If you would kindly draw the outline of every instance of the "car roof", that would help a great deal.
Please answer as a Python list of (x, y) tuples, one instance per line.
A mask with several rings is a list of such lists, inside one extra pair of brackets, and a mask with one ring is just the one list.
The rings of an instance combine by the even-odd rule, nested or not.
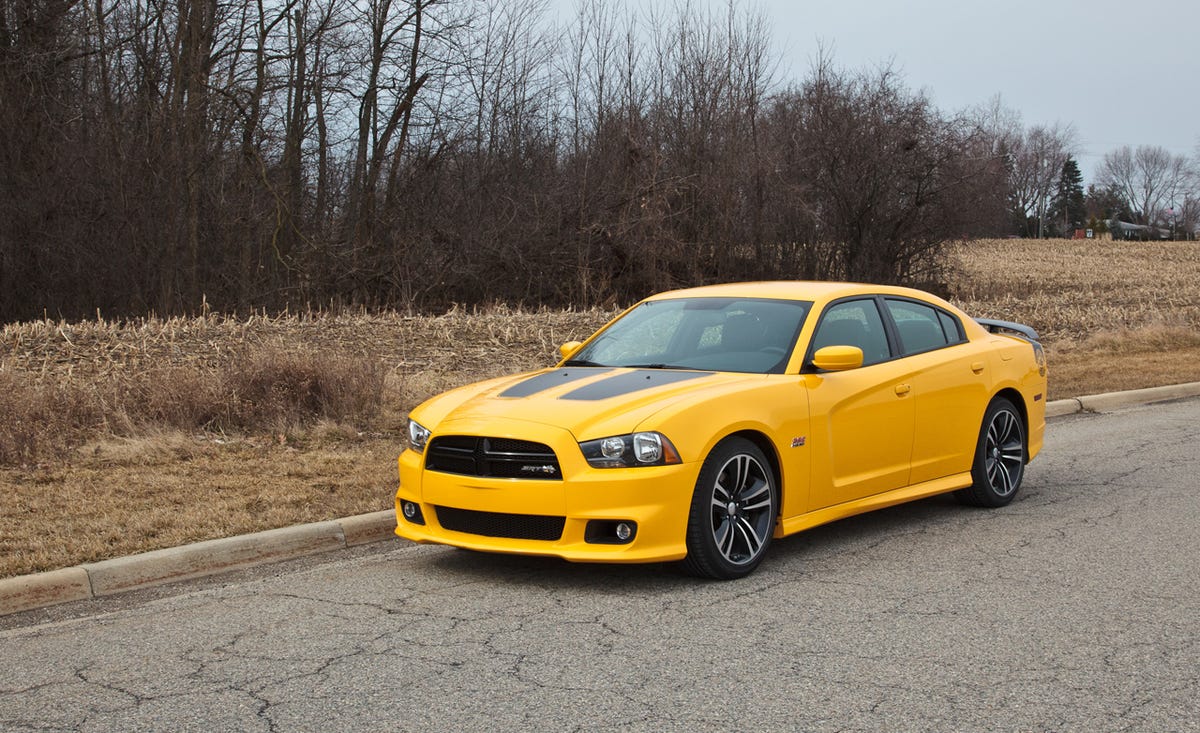
[(732, 297), (763, 298), (825, 302), (848, 296), (869, 294), (897, 295), (917, 298), (936, 303), (945, 303), (942, 299), (923, 291), (904, 287), (842, 282), (814, 281), (773, 281), (769, 282), (750, 282), (719, 284), (666, 292), (652, 296), (649, 300), (671, 299), (687, 297)]

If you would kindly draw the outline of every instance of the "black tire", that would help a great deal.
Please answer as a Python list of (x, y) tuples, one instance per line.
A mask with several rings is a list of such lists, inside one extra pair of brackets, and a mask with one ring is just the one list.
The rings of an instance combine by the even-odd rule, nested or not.
[(719, 443), (706, 458), (699, 473), (690, 508), (686, 539), (688, 555), (682, 562), (684, 570), (696, 576), (725, 580), (740, 578), (750, 574), (761, 562), (770, 544), (779, 507), (779, 492), (771, 465), (761, 450), (753, 443), (743, 438), (731, 437)]
[(1020, 489), (1026, 457), (1027, 449), (1025, 424), (1019, 410), (1007, 398), (997, 397), (990, 404), (985, 414), (978, 439), (972, 469), (973, 486), (955, 492), (955, 496), (961, 503), (972, 506), (991, 507), (1001, 507), (1011, 502)]

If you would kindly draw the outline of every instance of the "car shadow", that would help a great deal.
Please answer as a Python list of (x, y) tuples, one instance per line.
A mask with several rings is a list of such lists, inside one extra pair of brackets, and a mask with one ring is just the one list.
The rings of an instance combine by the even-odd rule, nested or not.
[[(685, 574), (678, 563), (622, 564), (594, 563), (571, 563), (558, 558), (490, 553), (450, 548), (426, 558), (435, 569), (464, 578), (543, 588), (586, 589), (590, 587), (610, 593), (615, 587), (642, 594), (650, 589), (663, 590), (709, 582)], [(950, 494), (945, 494), (911, 502), (832, 522), (773, 542), (763, 566), (752, 577), (801, 564), (815, 554), (825, 558), (832, 554), (856, 551), (937, 526), (960, 523), (966, 525), (986, 514), (957, 503)]]
[(790, 544), (792, 540), (808, 540), (810, 544), (855, 544), (863, 542), (875, 543), (891, 534), (907, 534), (930, 525), (965, 520), (972, 516), (978, 516), (977, 509), (959, 504), (950, 494), (942, 494), (857, 515), (818, 526), (787, 537), (772, 546), (772, 551)]
[(450, 548), (429, 559), (435, 569), (462, 577), (488, 581), (503, 581), (508, 584), (543, 588), (556, 587), (579, 589), (591, 586), (609, 593), (616, 586), (632, 590), (693, 582), (695, 580), (683, 574), (676, 563), (614, 564), (588, 563), (574, 563), (554, 557), (513, 555)]

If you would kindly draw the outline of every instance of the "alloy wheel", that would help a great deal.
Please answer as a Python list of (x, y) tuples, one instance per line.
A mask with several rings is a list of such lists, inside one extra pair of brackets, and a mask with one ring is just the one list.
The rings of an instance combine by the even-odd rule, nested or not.
[(989, 485), (998, 496), (1007, 496), (1015, 491), (1019, 485), (1024, 463), (1024, 442), (1020, 418), (1011, 411), (1004, 409), (995, 414), (987, 430), (984, 448), (984, 461), (986, 474)]
[(710, 525), (714, 542), (718, 551), (725, 560), (737, 566), (754, 561), (763, 550), (772, 530), (773, 508), (773, 495), (768, 471), (755, 457), (740, 452), (730, 458), (717, 473), (711, 496)]

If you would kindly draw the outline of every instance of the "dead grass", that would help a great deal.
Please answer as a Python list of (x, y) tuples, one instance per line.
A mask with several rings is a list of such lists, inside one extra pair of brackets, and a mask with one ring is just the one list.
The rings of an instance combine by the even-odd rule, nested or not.
[(1200, 380), (1200, 243), (1194, 242), (1118, 242), (1099, 240), (981, 240), (958, 245), (954, 251), (959, 276), (955, 278), (952, 299), (973, 315), (1023, 322), (1038, 329), (1046, 347), (1051, 370), (1050, 399)]
[(1200, 327), (1200, 242), (1118, 242), (1103, 240), (981, 240), (958, 245), (953, 252), (960, 274), (953, 282), (952, 299), (973, 315), (1019, 321), (1037, 328), (1047, 343), (1075, 344), (1113, 331), (1169, 328), (1192, 331)]
[(134, 436), (162, 429), (190, 431), (265, 430), (285, 431), (324, 419), (366, 426), (379, 411), (385, 372), (377, 359), (336, 354), (327, 355), (301, 348), (247, 347), (212, 365), (202, 364), (156, 366), (145, 370), (120, 370), (100, 377), (79, 375), (70, 364), (65, 372), (44, 370), (39, 379), (27, 370), (5, 367), (0, 373), (0, 409), (12, 418), (0, 426), (0, 464), (27, 465), (56, 459), (88, 439), (109, 435)]
[(4, 493), (4, 532), (0, 542), (3, 575), (41, 570), (207, 539), (367, 512), (386, 507), (388, 495), (393, 491), (394, 442), (368, 439), (344, 444), (305, 445), (270, 437), (236, 440), (168, 433), (131, 439), (112, 439), (87, 445), (73, 460), (30, 470), (8, 469), (0, 472)]
[(97, 402), (88, 398), (88, 390), (80, 389), (72, 385), (54, 382), (39, 382), (30, 374), (0, 364), (0, 465), (26, 464), (42, 457), (61, 455), (90, 432), (101, 428), (103, 420)]
[[(432, 394), (467, 382), (552, 364), (559, 343), (589, 334), (615, 313), (600, 311), (528, 313), (493, 307), (482, 312), (457, 311), (434, 317), (387, 314), (300, 315), (67, 323), (47, 321), (7, 325), (0, 332), (0, 465), (0, 577), (246, 532), (388, 508), (395, 488), (395, 463), (407, 411)], [(973, 314), (1027, 322), (1042, 332), (1051, 364), (1051, 398), (1200, 380), (1200, 244), (985, 240), (956, 246), (952, 299)]]
[(343, 422), (362, 430), (396, 430), (408, 410), (428, 396), (469, 381), (531, 368), (553, 359), (557, 342), (589, 333), (612, 314), (599, 311), (527, 313), (494, 308), (482, 313), (453, 312), (437, 317), (411, 317), (394, 314), (370, 315), (257, 317), (241, 320), (219, 317), (121, 322), (99, 321), (71, 324), (45, 321), (5, 326), (0, 336), (0, 412), (12, 417), (0, 424), (0, 465), (31, 465), (57, 459), (86, 440), (111, 435), (129, 437), (168, 427), (183, 431), (289, 432), (320, 420)]
[(10, 324), (0, 336), (0, 452), (0, 553), (0, 578), (189, 542), (388, 508), (395, 489), (395, 466), (407, 411), (431, 395), (466, 382), (533, 368), (553, 362), (558, 343), (587, 335), (614, 314), (602, 311), (524, 313), (495, 307), (481, 313), (457, 311), (433, 318), (394, 314), (175, 319), (163, 321)]

